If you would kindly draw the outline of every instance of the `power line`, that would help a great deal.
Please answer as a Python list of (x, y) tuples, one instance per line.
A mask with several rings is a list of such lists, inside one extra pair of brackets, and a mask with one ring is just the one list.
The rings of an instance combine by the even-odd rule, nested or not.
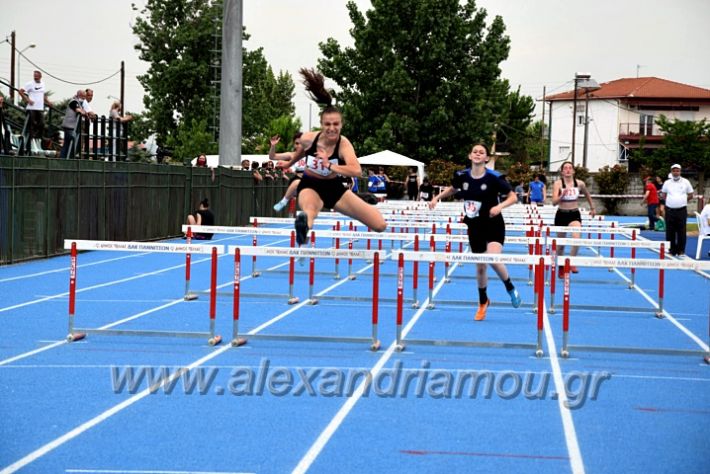
[[(45, 70), (40, 66), (31, 60), (24, 54), (18, 51), (18, 54), (38, 70), (50, 77), (60, 82), (73, 85), (81, 86), (85, 86), (103, 83), (121, 73), (120, 69), (108, 76), (102, 79), (96, 81), (83, 83), (75, 82), (66, 80), (54, 75), (49, 72)], [(17, 51), (17, 48), (14, 49)]]

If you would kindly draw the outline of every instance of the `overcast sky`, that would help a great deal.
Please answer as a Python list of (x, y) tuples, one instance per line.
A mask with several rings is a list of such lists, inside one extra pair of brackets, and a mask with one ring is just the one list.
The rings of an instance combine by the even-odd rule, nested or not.
[[(598, 0), (592, 3), (573, 0), (479, 0), (476, 5), (488, 11), (490, 21), (496, 14), (503, 17), (512, 44), (509, 59), (502, 64), (503, 76), (524, 93), (539, 99), (545, 85), (548, 93), (569, 90), (575, 72), (588, 72), (599, 82), (637, 76), (653, 76), (710, 89), (710, 0)], [(118, 71), (122, 60), (126, 63), (126, 111), (142, 111), (142, 89), (136, 78), (148, 66), (139, 60), (133, 46), (137, 42), (130, 27), (136, 16), (129, 0), (1, 0), (0, 40), (16, 30), (18, 50), (36, 44), (24, 54), (56, 78), (44, 75), (47, 88), (60, 98), (70, 97), (80, 86), (66, 83), (59, 80), (84, 84), (101, 80)], [(343, 45), (353, 44), (348, 32), (351, 26), (344, 0), (243, 0), (244, 23), (251, 38), (244, 46), (250, 50), (263, 46), (266, 59), (276, 72), (283, 70), (291, 73), (297, 86), (294, 102), (305, 128), (309, 124), (309, 100), (298, 82), (297, 69), (304, 66), (315, 66), (320, 55), (317, 43), (333, 36)], [(100, 114), (108, 114), (112, 96), (120, 95), (119, 76), (91, 86), (96, 92), (93, 109)], [(0, 47), (0, 77), (7, 80), (10, 74), (10, 46), (4, 42)], [(22, 85), (31, 80), (32, 65), (22, 59), (20, 67)], [(356, 0), (362, 11), (370, 7), (370, 0)], [(141, 7), (146, 0), (132, 0)], [(318, 120), (313, 106), (313, 125)]]

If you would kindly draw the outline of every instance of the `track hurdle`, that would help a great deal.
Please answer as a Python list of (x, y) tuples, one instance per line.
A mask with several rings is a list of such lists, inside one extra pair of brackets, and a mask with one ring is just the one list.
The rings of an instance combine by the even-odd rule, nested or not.
[[(663, 260), (664, 250), (662, 245), (660, 259), (631, 259), (609, 258), (565, 257), (565, 273), (563, 303), (563, 344), (559, 354), (564, 358), (569, 357), (571, 349), (575, 349), (580, 351), (668, 355), (699, 355), (705, 362), (710, 364), (710, 313), (709, 317), (709, 331), (706, 350), (689, 350), (662, 348), (617, 347), (582, 345), (569, 345), (569, 337), (571, 301), (571, 282), (569, 276), (569, 270), (572, 264), (582, 267), (603, 267), (607, 266), (629, 268), (659, 270), (659, 299), (658, 308), (654, 315), (659, 318), (663, 318), (663, 277), (665, 270), (676, 270), (697, 271), (710, 270), (710, 261), (695, 261), (690, 259), (676, 260)], [(620, 309), (626, 311), (626, 308)]]
[(398, 264), (396, 324), (396, 337), (395, 350), (400, 351), (405, 350), (406, 344), (444, 346), (526, 349), (534, 349), (535, 357), (542, 357), (544, 353), (542, 346), (544, 298), (539, 296), (536, 303), (537, 313), (536, 326), (537, 330), (536, 343), (512, 343), (496, 342), (449, 340), (409, 339), (405, 340), (402, 336), (404, 289), (404, 261), (410, 261), (463, 263), (496, 263), (528, 265), (532, 262), (535, 267), (535, 286), (542, 296), (544, 292), (544, 266), (550, 264), (550, 257), (538, 255), (474, 254), (402, 251), (392, 254), (391, 259), (396, 260)]
[[(224, 254), (224, 246), (207, 246), (187, 244), (154, 243), (136, 242), (76, 240), (65, 240), (64, 247), (71, 252), (68, 328), (67, 340), (71, 342), (83, 339), (89, 334), (144, 336), (156, 336), (194, 338), (207, 338), (208, 344), (213, 346), (219, 344), (222, 340), (221, 335), (215, 335), (217, 260), (217, 254)], [(209, 332), (187, 332), (156, 330), (133, 330), (105, 328), (78, 328), (74, 327), (76, 302), (75, 301), (77, 276), (77, 255), (79, 250), (101, 250), (135, 252), (151, 252), (189, 254), (211, 254), (211, 291), (209, 314)]]
[[(307, 248), (255, 247), (229, 246), (229, 252), (235, 255), (233, 310), (233, 327), (232, 346), (237, 347), (246, 344), (248, 339), (280, 340), (322, 342), (338, 342), (357, 343), (368, 342), (371, 350), (376, 352), (381, 346), (378, 336), (379, 310), (379, 275), (380, 257), (378, 251), (356, 250), (342, 250)], [(310, 258), (309, 297), (308, 304), (314, 305), (318, 304), (318, 298), (314, 296), (313, 291), (315, 258), (333, 258), (367, 260), (373, 260), (372, 319), (371, 338), (304, 335), (247, 334), (241, 338), (238, 327), (240, 318), (241, 281), (241, 261), (242, 255), (255, 255), (275, 257)]]

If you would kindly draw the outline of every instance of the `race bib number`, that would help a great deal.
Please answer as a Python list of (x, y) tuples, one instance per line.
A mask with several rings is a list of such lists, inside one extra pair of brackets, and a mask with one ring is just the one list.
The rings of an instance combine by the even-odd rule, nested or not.
[[(328, 176), (333, 173), (327, 168), (328, 160), (313, 156), (306, 156), (306, 168), (309, 170), (322, 176)], [(333, 160), (331, 164), (337, 164), (337, 160)]]
[(464, 203), (464, 210), (466, 217), (471, 218), (478, 217), (481, 205), (481, 202), (477, 201), (470, 200), (466, 200)]

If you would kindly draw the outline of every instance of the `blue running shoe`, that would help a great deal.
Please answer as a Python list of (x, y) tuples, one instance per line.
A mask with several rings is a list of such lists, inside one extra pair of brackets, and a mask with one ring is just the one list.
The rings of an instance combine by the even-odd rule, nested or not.
[(308, 239), (308, 231), (307, 218), (305, 213), (299, 213), (295, 220), (295, 224), (296, 240), (298, 245), (300, 246), (306, 243)]
[(517, 308), (521, 306), (522, 302), (522, 300), (517, 290), (518, 289), (513, 288), (512, 290), (508, 291), (508, 295), (509, 294), (511, 299), (511, 303), (514, 308)]

